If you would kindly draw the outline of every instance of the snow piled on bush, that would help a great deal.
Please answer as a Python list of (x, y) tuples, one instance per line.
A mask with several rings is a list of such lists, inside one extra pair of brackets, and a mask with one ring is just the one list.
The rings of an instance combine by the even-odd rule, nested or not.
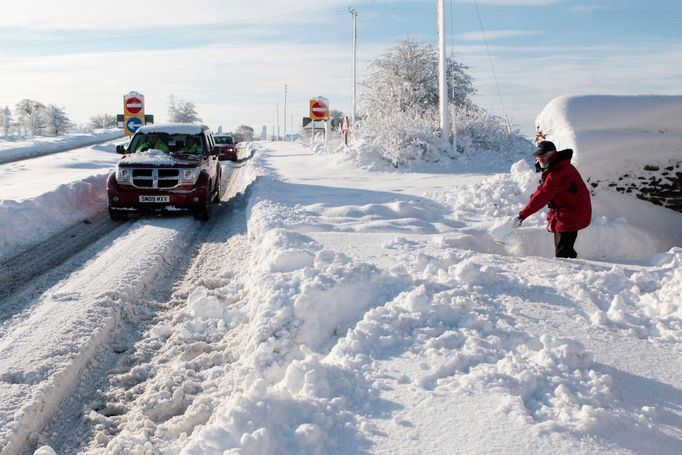
[(327, 148), (344, 153), (347, 159), (355, 162), (362, 168), (373, 169), (402, 168), (407, 169), (428, 167), (446, 169), (468, 167), (475, 167), (479, 169), (500, 170), (521, 159), (530, 159), (534, 145), (522, 136), (518, 130), (509, 132), (503, 124), (500, 118), (492, 115), (479, 108), (459, 109), (452, 119), (457, 129), (456, 147), (458, 151), (453, 151), (451, 145), (438, 134), (438, 117), (430, 113), (400, 112), (394, 111), (368, 121), (358, 121), (356, 126), (352, 131), (352, 140), (349, 147), (345, 147), (339, 139)]

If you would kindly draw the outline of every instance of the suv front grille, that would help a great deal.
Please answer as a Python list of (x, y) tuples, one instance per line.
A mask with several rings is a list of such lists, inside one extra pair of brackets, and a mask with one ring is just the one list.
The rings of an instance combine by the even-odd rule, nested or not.
[(150, 169), (146, 168), (142, 169), (138, 169), (132, 168), (132, 181), (134, 186), (140, 188), (172, 188), (178, 186), (179, 182), (179, 169)]

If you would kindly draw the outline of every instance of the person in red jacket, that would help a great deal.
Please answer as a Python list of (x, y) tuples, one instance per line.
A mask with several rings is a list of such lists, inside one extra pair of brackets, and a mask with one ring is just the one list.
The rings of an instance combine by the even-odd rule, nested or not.
[(536, 161), (536, 170), (542, 173), (541, 184), (531, 196), (525, 207), (519, 212), (518, 216), (514, 221), (514, 227), (520, 226), (522, 221), (547, 205), (549, 209), (547, 216), (547, 229), (554, 234), (555, 257), (568, 258), (577, 258), (577, 253), (574, 248), (578, 231), (587, 227), (591, 221), (591, 203), (589, 191), (577, 169), (570, 163), (573, 153), (572, 149), (557, 151), (555, 144), (549, 141), (541, 141), (538, 145), (535, 153)]

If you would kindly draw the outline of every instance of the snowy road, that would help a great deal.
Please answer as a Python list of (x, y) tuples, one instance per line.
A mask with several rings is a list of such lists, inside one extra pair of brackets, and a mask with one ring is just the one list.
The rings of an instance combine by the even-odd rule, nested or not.
[(678, 237), (657, 236), (652, 222), (647, 231), (633, 229), (627, 218), (657, 219), (678, 227), (681, 215), (605, 193), (595, 196), (595, 224), (579, 236), (580, 260), (548, 258), (552, 243), (541, 216), (530, 217), (517, 232), (507, 224), (528, 197), (538, 178), (524, 161), (515, 163), (509, 172), (411, 170), (362, 169), (348, 160), (299, 143), (263, 143), (248, 162), (227, 164), (234, 178), (212, 220), (203, 224), (188, 218), (145, 218), (120, 224), (6, 299), (0, 337), (0, 454), (28, 453), (42, 446), (40, 454), (217, 453), (236, 451), (246, 454), (448, 453), (571, 454), (678, 454), (682, 449), (682, 402), (680, 301), (682, 252), (677, 246), (661, 248), (647, 237), (678, 245)]
[[(227, 164), (232, 169), (220, 204), (210, 222), (202, 223), (189, 217), (144, 219), (122, 224), (111, 222), (105, 214), (84, 226), (90, 235), (80, 235), (82, 227), (73, 228), (46, 242), (9, 263), (4, 263), (0, 273), (16, 285), (0, 296), (0, 308), (3, 315), (0, 336), (0, 394), (3, 398), (0, 408), (0, 454), (23, 453), (38, 433), (58, 413), (72, 416), (57, 420), (57, 426), (66, 421), (72, 428), (74, 412), (78, 416), (84, 405), (92, 400), (88, 385), (102, 380), (91, 373), (99, 369), (92, 365), (113, 365), (127, 349), (121, 347), (144, 331), (144, 325), (158, 316), (170, 295), (178, 279), (185, 279), (186, 268), (194, 267), (200, 275), (192, 277), (210, 279), (210, 271), (205, 268), (218, 258), (216, 248), (202, 248), (203, 244), (210, 241), (213, 230), (226, 231), (225, 226), (232, 224), (231, 215), (237, 194), (244, 191), (247, 184), (243, 179), (240, 166)], [(81, 399), (72, 400), (74, 390), (81, 388), (76, 395), (85, 394)], [(39, 267), (48, 268), (41, 277)], [(106, 370), (97, 372), (106, 378)], [(65, 435), (63, 427), (57, 435)], [(58, 448), (60, 441), (51, 441)]]

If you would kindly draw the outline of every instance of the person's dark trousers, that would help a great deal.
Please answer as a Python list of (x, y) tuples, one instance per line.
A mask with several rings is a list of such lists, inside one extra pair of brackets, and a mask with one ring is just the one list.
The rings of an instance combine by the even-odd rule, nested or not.
[(563, 232), (559, 233), (554, 233), (555, 257), (564, 258), (577, 258), (577, 253), (574, 248), (574, 245), (577, 238), (577, 232)]

